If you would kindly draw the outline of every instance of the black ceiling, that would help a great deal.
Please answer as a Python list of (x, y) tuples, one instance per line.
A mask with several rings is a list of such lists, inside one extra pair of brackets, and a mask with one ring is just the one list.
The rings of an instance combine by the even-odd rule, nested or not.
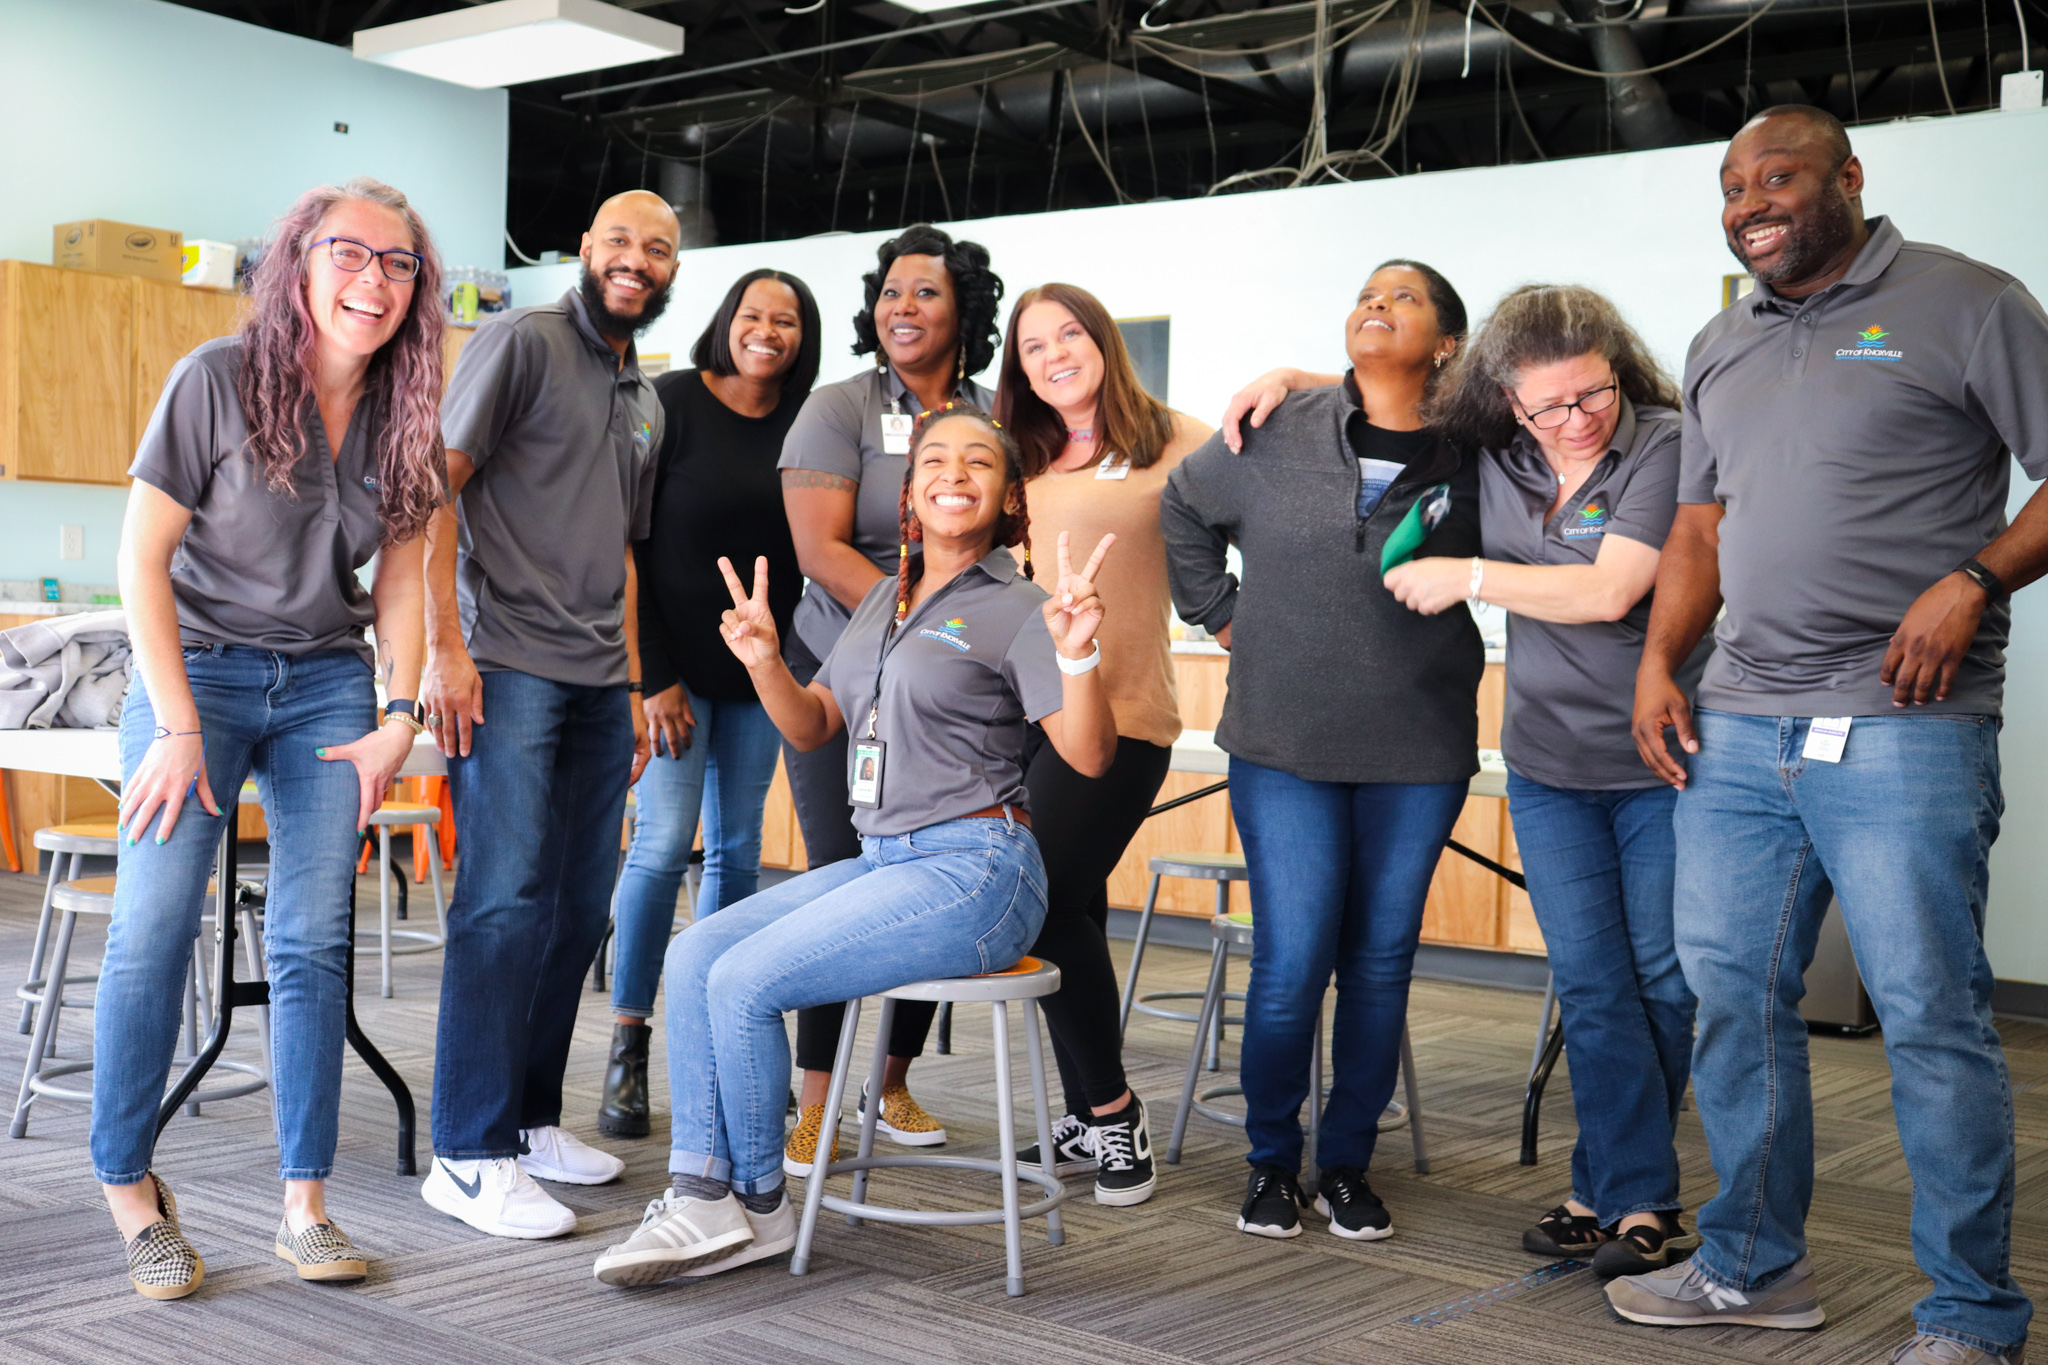
[[(507, 226), (525, 252), (573, 248), (600, 196), (641, 184), (683, 199), (700, 176), (717, 241), (740, 242), (958, 218), (1547, 159), (1727, 137), (1750, 111), (1777, 102), (1819, 103), (1852, 124), (1993, 107), (2002, 73), (2020, 69), (2020, 4), (2037, 62), (2048, 32), (2045, 0), (1157, 0), (997, 0), (923, 16), (892, 4), (824, 0), (802, 14), (778, 0), (627, 0), (626, 6), (685, 27), (683, 57), (512, 88)], [(353, 30), (463, 8), (459, 0), (182, 0), (190, 7), (318, 40), (347, 45)]]

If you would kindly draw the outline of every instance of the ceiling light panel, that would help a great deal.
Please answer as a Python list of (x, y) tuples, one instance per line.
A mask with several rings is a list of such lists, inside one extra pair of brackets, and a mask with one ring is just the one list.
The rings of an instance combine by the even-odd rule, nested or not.
[(494, 88), (680, 55), (684, 45), (683, 28), (595, 0), (501, 0), (448, 13), (355, 32), (353, 54), (358, 58), (474, 88)]

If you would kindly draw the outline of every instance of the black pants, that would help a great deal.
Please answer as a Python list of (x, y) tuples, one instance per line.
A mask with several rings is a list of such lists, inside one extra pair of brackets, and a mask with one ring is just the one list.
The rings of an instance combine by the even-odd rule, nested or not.
[(1085, 1115), (1091, 1107), (1113, 1103), (1127, 1089), (1119, 1033), (1120, 994), (1107, 939), (1107, 879), (1145, 819), (1170, 767), (1171, 748), (1119, 736), (1113, 765), (1101, 778), (1089, 779), (1071, 768), (1034, 726), (1026, 776), (1033, 824), (1047, 872), (1048, 914), (1031, 954), (1056, 964), (1062, 972), (1061, 990), (1042, 1001), (1069, 1112)]
[[(814, 869), (861, 855), (861, 848), (847, 799), (848, 741), (844, 730), (830, 742), (805, 755), (784, 744), (783, 757), (809, 866)], [(844, 1012), (843, 1004), (830, 1004), (798, 1011), (796, 1062), (805, 1071), (830, 1071), (834, 1064)], [(899, 1001), (895, 1010), (889, 1050), (892, 1056), (913, 1058), (920, 1055), (938, 1006), (933, 1002)], [(793, 634), (785, 645), (785, 659), (800, 684), (809, 684), (822, 664)]]

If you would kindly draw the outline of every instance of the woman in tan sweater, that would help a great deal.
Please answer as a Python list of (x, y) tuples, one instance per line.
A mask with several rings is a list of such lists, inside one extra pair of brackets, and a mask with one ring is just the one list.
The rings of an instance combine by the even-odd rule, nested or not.
[(1155, 1176), (1143, 1105), (1130, 1091), (1122, 1068), (1117, 985), (1106, 938), (1108, 877), (1148, 813), (1169, 767), (1171, 747), (1181, 730), (1169, 642), (1170, 600), (1158, 505), (1168, 474), (1212, 429), (1168, 408), (1143, 391), (1115, 323), (1093, 294), (1056, 282), (1029, 290), (1014, 305), (1005, 340), (995, 414), (1023, 449), (1031, 514), (1027, 546), (1043, 560), (1064, 531), (1076, 546), (1115, 536), (1117, 550), (1097, 587), (1106, 605), (1101, 670), (1119, 734), (1113, 766), (1100, 778), (1083, 777), (1037, 735), (1026, 776), (1048, 879), (1048, 917), (1032, 952), (1060, 965), (1064, 987), (1044, 1004), (1069, 1110), (1053, 1129), (1059, 1170), (1096, 1169), (1096, 1201), (1116, 1205), (1140, 1204), (1154, 1192)]

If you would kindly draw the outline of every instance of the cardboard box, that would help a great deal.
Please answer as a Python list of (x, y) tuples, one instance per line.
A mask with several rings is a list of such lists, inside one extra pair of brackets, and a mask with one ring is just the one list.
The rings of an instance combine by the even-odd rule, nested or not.
[(178, 284), (184, 270), (182, 233), (175, 231), (97, 219), (56, 225), (53, 231), (53, 264), (59, 267), (141, 276)]
[(186, 286), (231, 290), (236, 287), (237, 248), (231, 244), (201, 239), (184, 241), (182, 251), (182, 280)]

